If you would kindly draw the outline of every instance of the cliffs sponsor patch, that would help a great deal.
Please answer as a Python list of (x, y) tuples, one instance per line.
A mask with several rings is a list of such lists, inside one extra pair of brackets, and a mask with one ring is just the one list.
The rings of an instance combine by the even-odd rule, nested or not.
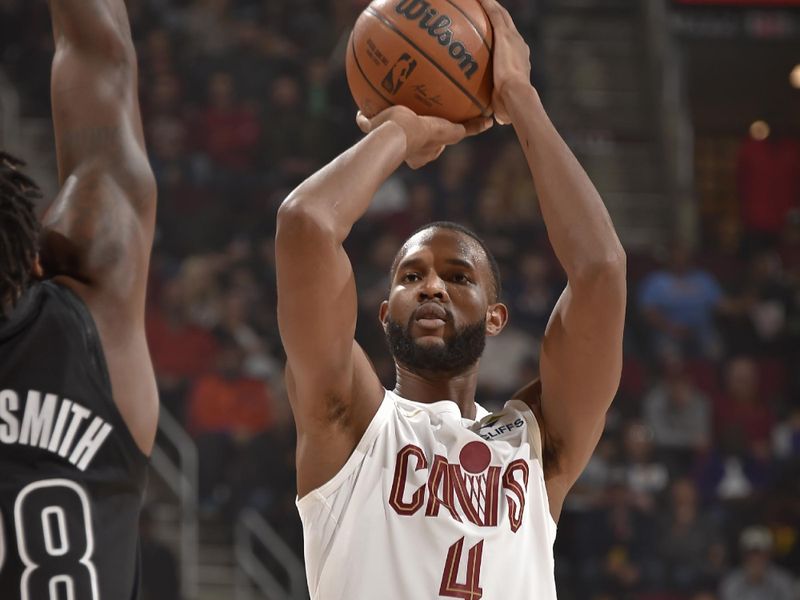
[(486, 440), (491, 440), (501, 436), (515, 429), (518, 429), (524, 427), (525, 423), (522, 418), (518, 418), (512, 422), (504, 423), (500, 424), (501, 418), (495, 418), (482, 425), (479, 432), (479, 435)]

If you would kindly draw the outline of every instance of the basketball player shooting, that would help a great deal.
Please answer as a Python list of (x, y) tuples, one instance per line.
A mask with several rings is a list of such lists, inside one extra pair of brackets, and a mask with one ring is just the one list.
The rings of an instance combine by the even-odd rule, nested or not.
[(153, 445), (158, 413), (157, 391), (144, 333), (145, 290), (156, 208), (155, 181), (146, 157), (137, 96), (137, 66), (124, 0), (51, 0), (50, 7), (56, 49), (52, 69), (52, 104), (61, 191), (39, 223), (33, 207), (40, 195), (34, 182), (21, 173), (21, 162), (0, 152), (0, 474), (0, 597), (4, 600), (124, 600), (139, 598), (138, 520), (146, 478), (147, 457)]
[(606, 413), (619, 384), (626, 291), (624, 253), (600, 196), (549, 120), (530, 81), (529, 50), (506, 10), (493, 0), (481, 0), (494, 28), (494, 109), (497, 121), (513, 125), (533, 175), (550, 240), (569, 281), (546, 327), (540, 357), (540, 378), (519, 390), (500, 412), (489, 414), (474, 401), (484, 337), (502, 333), (509, 311), (500, 301), (500, 280), (492, 254), (472, 232), (452, 223), (431, 224), (411, 236), (400, 249), (391, 268), (391, 291), (378, 312), (396, 363), (396, 389), (384, 390), (367, 357), (354, 339), (357, 309), (354, 276), (342, 245), (354, 223), (364, 214), (381, 183), (404, 161), (417, 168), (435, 159), (445, 147), (489, 127), (484, 120), (458, 125), (393, 106), (369, 120), (360, 115), (357, 120), (366, 137), (295, 189), (279, 209), (277, 239), (279, 322), (287, 357), (286, 378), (297, 428), (298, 507), (304, 527), (307, 574), (311, 595), (317, 600), (411, 600), (436, 598), (542, 600), (555, 599), (553, 544), (564, 497), (585, 466), (600, 437)]

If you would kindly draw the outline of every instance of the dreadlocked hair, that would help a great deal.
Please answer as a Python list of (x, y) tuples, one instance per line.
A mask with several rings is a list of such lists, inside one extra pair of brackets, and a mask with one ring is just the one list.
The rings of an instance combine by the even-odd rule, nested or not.
[(6, 311), (15, 306), (18, 299), (30, 284), (32, 273), (38, 250), (38, 242), (40, 227), (35, 210), (36, 201), (42, 197), (39, 187), (28, 177), (21, 172), (24, 162), (0, 150), (0, 320), (7, 317)]

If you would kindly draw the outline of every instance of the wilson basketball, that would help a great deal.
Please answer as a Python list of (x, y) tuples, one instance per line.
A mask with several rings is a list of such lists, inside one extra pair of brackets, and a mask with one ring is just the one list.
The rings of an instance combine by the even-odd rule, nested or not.
[(368, 118), (393, 105), (405, 105), (419, 114), (442, 117), (454, 122), (462, 122), (474, 117), (491, 115), (493, 31), (488, 17), (477, 0), (373, 0), (356, 21), (347, 46), (346, 71), (350, 90), (359, 108)]

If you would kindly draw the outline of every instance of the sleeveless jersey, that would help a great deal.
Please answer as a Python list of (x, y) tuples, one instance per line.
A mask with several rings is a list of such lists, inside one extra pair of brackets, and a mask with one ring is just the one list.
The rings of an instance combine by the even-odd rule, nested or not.
[(133, 600), (140, 596), (140, 571), (138, 541), (138, 521), (146, 479), (147, 458), (138, 448), (114, 402), (104, 356), (93, 320), (84, 302), (67, 288), (48, 281), (31, 286), (7, 321), (0, 321), (0, 599), (5, 600)]
[(553, 546), (557, 528), (550, 514), (542, 466), (541, 436), (534, 414), (525, 403), (513, 399), (494, 415), (479, 407), (477, 421), (463, 419), (456, 403), (447, 401), (425, 404), (406, 400), (387, 390), (380, 408), (348, 461), (335, 477), (297, 502), (304, 530), (307, 577), (313, 600), (434, 600), (456, 598), (468, 600), (555, 599)]

